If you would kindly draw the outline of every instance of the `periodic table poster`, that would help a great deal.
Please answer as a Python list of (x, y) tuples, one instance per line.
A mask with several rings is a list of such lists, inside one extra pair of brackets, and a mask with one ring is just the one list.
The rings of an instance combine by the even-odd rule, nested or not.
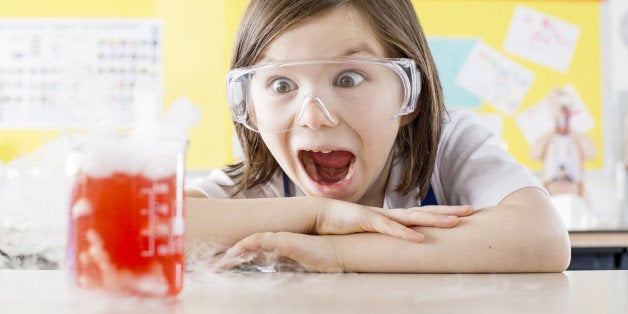
[(159, 19), (86, 19), (41, 18), (37, 19), (0, 19), (0, 101), (0, 129), (55, 129), (73, 127), (81, 128), (88, 127), (107, 119), (121, 127), (128, 126), (134, 121), (136, 103), (146, 99), (138, 99), (140, 86), (144, 89), (141, 94), (146, 95), (146, 86), (150, 87), (151, 100), (161, 111), (162, 79), (162, 61), (163, 25)]

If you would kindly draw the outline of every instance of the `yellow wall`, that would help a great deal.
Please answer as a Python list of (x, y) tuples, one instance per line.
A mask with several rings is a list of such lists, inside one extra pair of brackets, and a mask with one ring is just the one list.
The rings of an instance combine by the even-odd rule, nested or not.
[(220, 1), (194, 0), (175, 1), (171, 0), (155, 0), (155, 16), (164, 19), (164, 66), (165, 104), (169, 104), (182, 95), (201, 108), (203, 116), (200, 124), (191, 131), (188, 152), (187, 165), (189, 169), (204, 169), (222, 165), (232, 158), (231, 125), (226, 99), (224, 78), (228, 67), (225, 56), (227, 49), (225, 45), (226, 3), (230, 0)]
[[(2, 0), (0, 4), (0, 17), (156, 17), (164, 20), (164, 78), (165, 90), (164, 101), (167, 106), (180, 96), (186, 97), (201, 108), (203, 115), (202, 123), (192, 130), (187, 163), (189, 169), (205, 169), (222, 165), (232, 160), (232, 137), (230, 117), (226, 102), (224, 77), (228, 68), (230, 53), (237, 26), (248, 0), (91, 0), (58, 0), (54, 1), (34, 0)], [(466, 36), (479, 37), (495, 49), (501, 49), (515, 6), (520, 3), (563, 19), (580, 26), (581, 34), (571, 66), (566, 74), (561, 74), (515, 56), (510, 57), (536, 74), (536, 80), (518, 111), (524, 110), (544, 98), (551, 88), (569, 83), (574, 85), (593, 116), (597, 127), (588, 133), (595, 140), (598, 156), (586, 165), (590, 168), (602, 167), (602, 124), (599, 25), (599, 3), (595, 1), (555, 1), (421, 0), (414, 2), (427, 35)], [(50, 132), (24, 131), (0, 131), (0, 159), (6, 162), (37, 147), (50, 137)], [(510, 152), (520, 161), (536, 169), (541, 165), (528, 157), (529, 148), (514, 121), (514, 117), (504, 116), (504, 137), (507, 141)], [(487, 104), (483, 104), (479, 112), (498, 112)]]

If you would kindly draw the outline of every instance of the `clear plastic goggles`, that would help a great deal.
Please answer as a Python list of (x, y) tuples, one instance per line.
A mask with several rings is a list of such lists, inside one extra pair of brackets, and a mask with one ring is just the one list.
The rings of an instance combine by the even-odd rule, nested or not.
[(330, 59), (275, 62), (231, 70), (227, 76), (227, 94), (233, 120), (244, 125), (254, 131), (264, 133), (280, 133), (289, 131), (300, 125), (308, 124), (308, 115), (315, 114), (328, 125), (337, 125), (340, 119), (350, 122), (356, 121), (377, 125), (410, 113), (414, 111), (420, 91), (420, 77), (414, 61), (410, 59), (382, 59), (370, 60), (348, 59)]

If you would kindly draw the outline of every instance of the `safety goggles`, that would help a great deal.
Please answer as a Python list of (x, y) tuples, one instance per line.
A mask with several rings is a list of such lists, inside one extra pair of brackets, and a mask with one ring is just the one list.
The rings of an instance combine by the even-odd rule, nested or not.
[(377, 125), (410, 113), (414, 111), (420, 91), (420, 77), (415, 63), (412, 59), (398, 58), (368, 60), (348, 59), (309, 60), (274, 62), (231, 70), (227, 76), (227, 94), (233, 120), (244, 125), (251, 130), (262, 133), (280, 133), (289, 131), (300, 125), (306, 125), (317, 119), (322, 123), (328, 125), (337, 125), (341, 119), (351, 123), (364, 123)]

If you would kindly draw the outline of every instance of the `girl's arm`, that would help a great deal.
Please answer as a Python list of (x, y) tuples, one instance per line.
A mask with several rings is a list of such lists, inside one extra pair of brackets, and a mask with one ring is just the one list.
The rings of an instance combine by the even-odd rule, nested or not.
[(360, 234), (330, 239), (345, 271), (368, 272), (372, 271), (399, 272), (562, 272), (568, 267), (570, 260), (570, 242), (565, 227), (550, 201), (544, 193), (534, 188), (527, 188), (515, 192), (504, 199), (498, 206), (485, 208), (468, 217), (462, 219), (457, 227), (449, 230), (421, 227), (417, 229), (426, 235), (426, 240), (419, 244), (405, 242), (389, 237), (373, 234)]
[(375, 232), (392, 236), (406, 241), (421, 242), (425, 237), (419, 232), (406, 226), (428, 226), (446, 228), (454, 227), (458, 222), (458, 217), (470, 215), (473, 210), (468, 206), (452, 206), (448, 211), (437, 213), (426, 211), (399, 209), (391, 210), (363, 206), (351, 203), (316, 197), (267, 198), (253, 199), (209, 199), (189, 193), (186, 199), (186, 240), (188, 247), (198, 245), (212, 245), (220, 251), (251, 235), (266, 232), (283, 232), (305, 234), (346, 234), (362, 232)]
[(546, 195), (536, 188), (527, 188), (515, 192), (504, 199), (498, 206), (481, 209), (469, 217), (461, 218), (456, 228), (448, 229), (420, 227), (414, 228), (427, 236), (423, 243), (414, 243), (381, 234), (363, 233), (346, 235), (314, 236), (290, 233), (264, 233), (248, 237), (226, 253), (223, 258), (215, 263), (216, 269), (228, 269), (244, 259), (259, 260), (260, 256), (269, 254), (295, 261), (307, 269), (313, 271), (386, 272), (439, 273), (532, 272), (560, 272), (566, 269), (570, 260), (570, 246), (567, 231)]

